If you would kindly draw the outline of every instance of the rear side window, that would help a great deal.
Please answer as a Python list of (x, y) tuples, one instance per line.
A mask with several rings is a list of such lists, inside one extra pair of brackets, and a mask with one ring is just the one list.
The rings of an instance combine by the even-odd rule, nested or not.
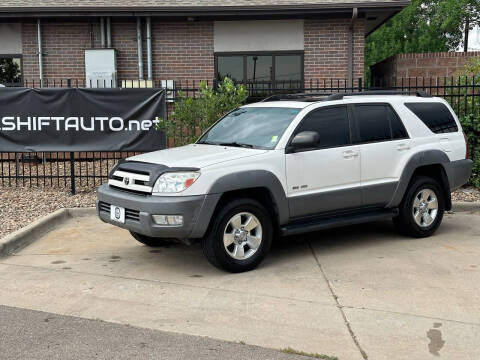
[(391, 108), (386, 104), (362, 104), (358, 105), (355, 105), (355, 112), (360, 143), (376, 142), (381, 141), (388, 141), (394, 139), (399, 139), (408, 138), (408, 135), (402, 122)]
[(423, 103), (405, 103), (405, 106), (413, 112), (433, 133), (438, 133), (458, 132), (458, 127), (449, 109), (444, 104), (435, 102), (429, 103), (421, 102)]
[(350, 129), (346, 106), (339, 106), (335, 107), (331, 107), (315, 110), (308, 114), (300, 125), (296, 128), (295, 135), (303, 131), (316, 131), (320, 136), (320, 140), (318, 145), (318, 149), (345, 146), (350, 144)]
[(393, 139), (401, 139), (408, 138), (408, 134), (403, 124), (395, 112), (388, 106), (386, 106), (386, 108), (390, 121), (392, 136)]

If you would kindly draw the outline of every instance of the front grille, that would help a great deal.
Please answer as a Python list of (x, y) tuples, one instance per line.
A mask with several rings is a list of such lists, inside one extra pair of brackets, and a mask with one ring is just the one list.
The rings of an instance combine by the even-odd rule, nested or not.
[(112, 188), (116, 190), (126, 192), (132, 194), (140, 195), (144, 196), (148, 195), (147, 193), (140, 191), (133, 190), (124, 188), (123, 187), (119, 187), (114, 185), (108, 185)]
[[(140, 212), (138, 210), (128, 209), (126, 207), (125, 212), (125, 219), (128, 220), (139, 222), (140, 220), (140, 215), (139, 217)], [(99, 204), (99, 208), (101, 212), (104, 212), (110, 214), (110, 210), (111, 204), (104, 202), (100, 201)]]
[(119, 170), (115, 170), (108, 181), (109, 186), (113, 188), (132, 193), (146, 195), (152, 193), (152, 186), (150, 186), (150, 176), (146, 174), (135, 172)]

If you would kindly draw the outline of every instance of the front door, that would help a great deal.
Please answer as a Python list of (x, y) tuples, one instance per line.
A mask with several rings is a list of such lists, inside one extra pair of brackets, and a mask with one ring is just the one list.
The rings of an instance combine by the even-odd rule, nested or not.
[(352, 145), (351, 121), (346, 106), (338, 106), (324, 107), (314, 110), (306, 115), (295, 131), (293, 136), (303, 131), (315, 131), (321, 136), (316, 148), (286, 154), (286, 173), (290, 214), (292, 218), (318, 214), (331, 211), (360, 207), (362, 200), (360, 188), (360, 153), (358, 145)]

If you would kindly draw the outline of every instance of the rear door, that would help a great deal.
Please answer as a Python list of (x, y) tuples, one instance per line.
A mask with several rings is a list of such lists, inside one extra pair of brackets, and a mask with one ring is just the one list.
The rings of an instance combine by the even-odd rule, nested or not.
[(356, 129), (355, 143), (359, 145), (361, 161), (361, 177), (363, 200), (363, 206), (384, 206), (389, 203), (393, 195), (405, 165), (411, 155), (412, 141), (399, 117), (390, 105), (386, 103), (367, 103), (353, 105)]
[(289, 206), (291, 217), (296, 217), (316, 214), (329, 211), (359, 207), (361, 203), (360, 178), (360, 155), (358, 145), (352, 145), (352, 124), (346, 105), (323, 107), (314, 110), (306, 115), (295, 131), (292, 137), (303, 131), (316, 131), (320, 136), (320, 140), (316, 148), (306, 150), (299, 152), (286, 154), (286, 171)]
[(406, 102), (405, 106), (417, 116), (430, 130), (434, 139), (439, 142), (439, 148), (445, 152), (451, 160), (463, 159), (465, 156), (465, 144), (462, 131), (460, 131), (454, 116), (453, 109), (447, 107), (447, 105), (440, 102)]

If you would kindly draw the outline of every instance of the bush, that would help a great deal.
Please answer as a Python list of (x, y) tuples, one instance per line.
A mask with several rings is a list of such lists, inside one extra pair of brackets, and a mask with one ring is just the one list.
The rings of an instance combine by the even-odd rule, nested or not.
[(165, 132), (167, 138), (173, 140), (175, 146), (185, 145), (193, 142), (207, 129), (222, 116), (228, 112), (242, 105), (247, 97), (247, 93), (244, 86), (236, 86), (230, 78), (225, 78), (219, 83), (216, 91), (212, 88), (207, 86), (205, 82), (200, 83), (198, 97), (184, 97), (180, 90), (177, 94), (177, 98), (173, 110), (168, 119), (159, 119), (156, 129)]
[(464, 131), (468, 138), (470, 157), (473, 161), (473, 166), (472, 175), (470, 179), (469, 184), (474, 186), (480, 189), (480, 115), (470, 114), (466, 116), (460, 117), (460, 121), (462, 125)]

